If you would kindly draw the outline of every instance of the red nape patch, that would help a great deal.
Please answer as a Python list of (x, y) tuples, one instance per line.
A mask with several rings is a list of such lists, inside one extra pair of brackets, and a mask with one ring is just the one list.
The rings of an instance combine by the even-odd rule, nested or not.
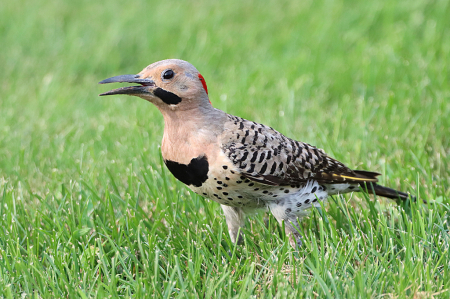
[(208, 95), (208, 91), (206, 83), (204, 77), (200, 74), (198, 74), (198, 78), (199, 78), (202, 84), (204, 89), (205, 89), (205, 90)]

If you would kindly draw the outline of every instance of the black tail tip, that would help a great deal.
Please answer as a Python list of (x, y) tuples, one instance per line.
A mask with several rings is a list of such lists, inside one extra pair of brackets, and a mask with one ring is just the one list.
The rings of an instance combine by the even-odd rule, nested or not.
[[(362, 185), (363, 186), (361, 187), (369, 193), (388, 198), (395, 200), (399, 200), (405, 201), (410, 200), (411, 202), (415, 202), (417, 201), (417, 197), (408, 193), (407, 193), (390, 188), (386, 187), (373, 183), (368, 186)], [(426, 203), (426, 200), (422, 202)]]

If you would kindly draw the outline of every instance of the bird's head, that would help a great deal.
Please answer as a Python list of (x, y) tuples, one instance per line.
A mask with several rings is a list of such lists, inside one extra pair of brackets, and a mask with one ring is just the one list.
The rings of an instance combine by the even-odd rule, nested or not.
[(174, 110), (186, 110), (204, 107), (211, 106), (208, 96), (207, 86), (203, 77), (194, 66), (185, 61), (176, 59), (168, 59), (151, 64), (135, 75), (121, 75), (109, 78), (98, 83), (102, 84), (119, 82), (136, 83), (140, 85), (134, 86), (122, 87), (100, 94), (100, 96), (123, 94), (137, 96), (142, 98), (156, 105), (161, 111)]

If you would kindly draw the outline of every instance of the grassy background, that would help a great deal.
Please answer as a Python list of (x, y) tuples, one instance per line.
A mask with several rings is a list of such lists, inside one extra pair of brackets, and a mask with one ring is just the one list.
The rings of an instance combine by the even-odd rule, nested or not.
[[(450, 239), (448, 233), (450, 146), (450, 4), (449, 0), (373, 1), (320, 0), (291, 1), (205, 1), (183, 2), (155, 1), (32, 1), (17, 0), (0, 2), (0, 297), (9, 298), (90, 298), (143, 296), (205, 298), (293, 297), (342, 298), (434, 298), (450, 296)], [(411, 192), (432, 204), (401, 206), (384, 199), (378, 201), (355, 194), (331, 200), (326, 210), (315, 211), (304, 223), (305, 245), (298, 253), (291, 250), (274, 218), (261, 215), (251, 218), (246, 228), (245, 246), (232, 246), (219, 205), (197, 196), (173, 178), (161, 164), (159, 147), (164, 121), (155, 107), (137, 98), (117, 97), (100, 98), (96, 95), (108, 89), (96, 82), (114, 75), (136, 73), (152, 62), (168, 58), (179, 58), (192, 62), (206, 78), (213, 105), (230, 113), (270, 125), (289, 136), (318, 146), (351, 167), (382, 172), (381, 183)]]

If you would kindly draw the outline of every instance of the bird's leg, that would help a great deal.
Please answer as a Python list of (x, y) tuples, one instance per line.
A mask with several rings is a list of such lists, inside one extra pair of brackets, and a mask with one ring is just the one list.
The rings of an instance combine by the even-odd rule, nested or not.
[(228, 228), (229, 233), (231, 240), (233, 243), (242, 244), (243, 240), (242, 233), (239, 229), (243, 227), (245, 223), (245, 214), (241, 208), (236, 207), (232, 207), (224, 205), (221, 205), (222, 208), (225, 216)]
[(297, 221), (292, 221), (294, 222), (289, 221), (285, 222), (285, 231), (288, 236), (289, 236), (290, 244), (294, 249), (299, 249), (302, 245), (302, 237), (300, 233), (298, 232)]
[(292, 219), (282, 219), (281, 221), (277, 219), (281, 226), (284, 222), (286, 236), (289, 236), (290, 245), (295, 249), (299, 249), (302, 245), (302, 237), (300, 233), (297, 231), (299, 230), (297, 220)]
[(280, 225), (283, 225), (283, 221), (285, 228), (285, 233), (289, 236), (290, 244), (294, 249), (298, 249), (302, 246), (301, 235), (299, 232), (298, 222), (303, 215), (297, 215), (291, 212), (289, 208), (287, 210), (285, 206), (278, 204), (274, 204), (269, 207), (272, 214), (276, 218)]

